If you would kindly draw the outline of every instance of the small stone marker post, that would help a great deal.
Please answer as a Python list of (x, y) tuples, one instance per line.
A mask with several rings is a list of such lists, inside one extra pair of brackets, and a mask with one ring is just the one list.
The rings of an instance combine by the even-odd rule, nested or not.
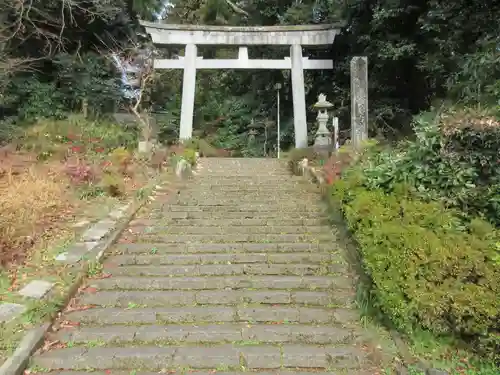
[(356, 150), (360, 149), (362, 142), (368, 138), (368, 62), (367, 57), (363, 56), (352, 57), (350, 68), (351, 80), (351, 141), (353, 146)]
[(337, 152), (340, 146), (339, 141), (339, 126), (338, 117), (333, 117), (332, 120), (333, 134), (333, 138), (334, 150)]

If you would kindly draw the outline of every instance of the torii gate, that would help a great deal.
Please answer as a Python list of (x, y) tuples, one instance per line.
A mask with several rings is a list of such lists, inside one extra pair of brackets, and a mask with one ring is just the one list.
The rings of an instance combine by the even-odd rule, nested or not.
[[(188, 25), (165, 24), (140, 21), (141, 25), (145, 27), (146, 31), (152, 38), (153, 43), (160, 45), (185, 45), (185, 55), (176, 59), (155, 59), (153, 68), (162, 69), (184, 69), (183, 76), (182, 102), (180, 128), (180, 140), (192, 138), (196, 75), (196, 69), (268, 69), (291, 70), (293, 102), (295, 141), (295, 148), (308, 147), (304, 78), (303, 69), (333, 69), (333, 60), (310, 60), (303, 56), (302, 46), (331, 45), (339, 32), (342, 25), (313, 25), (291, 26), (249, 27)], [(290, 45), (290, 56), (283, 59), (248, 59), (248, 45)], [(239, 45), (238, 59), (204, 59), (197, 54), (197, 45)]]

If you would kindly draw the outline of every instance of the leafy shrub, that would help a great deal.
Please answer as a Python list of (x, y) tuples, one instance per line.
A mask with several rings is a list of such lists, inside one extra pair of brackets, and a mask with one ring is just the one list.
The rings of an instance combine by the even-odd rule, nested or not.
[(498, 353), (500, 348), (500, 270), (498, 266), (500, 235), (488, 222), (474, 218), (466, 228), (454, 210), (444, 208), (441, 202), (426, 202), (409, 196), (404, 185), (395, 186), (391, 195), (380, 189), (370, 190), (363, 186), (362, 169), (353, 169), (331, 187), (330, 199), (340, 203), (348, 226), (358, 243), (364, 268), (373, 281), (372, 289), (377, 307), (386, 314), (399, 329), (409, 331), (417, 325), (438, 334), (452, 334), (477, 344), (476, 348), (488, 353)]
[(498, 152), (500, 148), (500, 123), (494, 118), (478, 112), (449, 110), (436, 117), (431, 113), (424, 114), (416, 119), (415, 126), (416, 140), (402, 144), (398, 148), (373, 155), (364, 165), (364, 186), (373, 189), (379, 188), (389, 193), (399, 184), (403, 183), (409, 185), (416, 195), (428, 200), (439, 200), (447, 207), (454, 207), (471, 216), (482, 215), (497, 225), (500, 225), (500, 166)]
[(109, 172), (104, 173), (99, 185), (104, 192), (110, 196), (115, 197), (119, 197), (125, 195), (126, 191), (125, 190), (125, 185), (122, 177), (118, 173), (111, 171), (107, 171)]
[(43, 157), (58, 155), (62, 156), (68, 153), (72, 154), (77, 153), (95, 153), (100, 154), (107, 153), (114, 149), (122, 147), (128, 149), (136, 147), (137, 143), (137, 135), (133, 131), (113, 122), (99, 121), (94, 121), (88, 120), (80, 116), (72, 116), (63, 120), (53, 120), (43, 119), (39, 121), (25, 132), (23, 139), (23, 144), (24, 148), (38, 153)]
[(476, 48), (472, 48), (473, 53), (462, 55), (458, 58), (458, 68), (449, 76), (447, 84), (450, 90), (450, 94), (454, 96), (457, 100), (472, 104), (481, 104), (498, 105), (500, 96), (500, 69), (498, 49), (498, 39), (496, 34), (493, 38), (486, 38), (478, 40)]
[(469, 166), (474, 169), (478, 183), (485, 184), (500, 182), (500, 121), (487, 113), (478, 113), (477, 111), (463, 110), (444, 114), (441, 118), (441, 128), (443, 135), (443, 149), (448, 158), (453, 158), (458, 163)]
[(196, 158), (196, 151), (193, 149), (187, 148), (183, 150), (182, 157), (193, 166), (195, 165), (197, 161)]
[(186, 148), (190, 148), (200, 153), (200, 157), (226, 157), (231, 156), (230, 152), (224, 149), (219, 149), (214, 146), (204, 139), (197, 138), (193, 138), (183, 142), (183, 144)]
[(378, 142), (373, 139), (368, 139), (362, 144), (362, 148), (356, 151), (350, 143), (346, 143), (330, 156), (323, 165), (322, 170), (326, 183), (330, 184), (342, 177), (342, 172), (347, 168), (355, 164), (359, 160), (365, 158), (367, 154), (372, 154), (374, 150), (378, 150)]
[(70, 179), (72, 183), (79, 184), (85, 184), (95, 182), (97, 178), (95, 171), (91, 166), (83, 162), (79, 162), (75, 164), (65, 164), (65, 170), (66, 174)]
[(128, 150), (123, 147), (119, 147), (110, 152), (110, 156), (111, 162), (122, 176), (125, 176), (129, 174), (129, 168), (132, 163), (132, 155)]
[(297, 163), (303, 160), (303, 159), (307, 159), (310, 165), (313, 165), (320, 160), (326, 159), (322, 156), (312, 147), (308, 147), (306, 148), (295, 148), (291, 150), (288, 154), (288, 165), (292, 173), (296, 173), (296, 169)]
[(154, 169), (158, 171), (161, 171), (168, 162), (169, 160), (169, 151), (165, 148), (160, 148), (153, 150), (153, 151), (150, 158), (150, 166)]

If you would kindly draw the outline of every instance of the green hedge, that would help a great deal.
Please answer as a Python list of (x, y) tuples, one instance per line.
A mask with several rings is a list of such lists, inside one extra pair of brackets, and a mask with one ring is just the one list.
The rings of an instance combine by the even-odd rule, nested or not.
[(440, 114), (425, 113), (417, 117), (414, 126), (416, 139), (401, 145), (394, 150), (389, 150), (376, 155), (365, 165), (363, 185), (371, 189), (381, 189), (388, 193), (392, 192), (395, 186), (404, 183), (411, 187), (415, 194), (426, 200), (439, 200), (444, 206), (459, 209), (462, 216), (483, 216), (496, 225), (500, 227), (500, 122), (493, 116), (468, 110), (457, 111), (450, 109)]
[(473, 343), (484, 353), (500, 353), (500, 233), (485, 221), (474, 218), (466, 228), (453, 210), (445, 209), (440, 202), (426, 202), (409, 196), (401, 186), (396, 186), (390, 195), (380, 189), (369, 190), (362, 185), (363, 177), (361, 173), (352, 171), (331, 186), (330, 197), (334, 203), (340, 203), (348, 226), (358, 243), (364, 268), (372, 280), (373, 293), (377, 307), (390, 318), (397, 328), (404, 331), (409, 331), (418, 326), (439, 334), (452, 334)]

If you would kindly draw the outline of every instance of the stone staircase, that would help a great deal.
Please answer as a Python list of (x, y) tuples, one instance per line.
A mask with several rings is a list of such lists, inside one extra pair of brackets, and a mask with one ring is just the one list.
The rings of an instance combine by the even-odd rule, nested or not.
[(48, 341), (57, 344), (33, 357), (31, 371), (72, 375), (92, 372), (99, 374), (193, 373), (201, 375), (252, 372), (263, 375), (336, 374), (376, 374), (378, 370), (367, 347), (353, 302), (352, 278), (342, 257), (316, 187), (300, 178), (290, 176), (284, 162), (271, 159), (222, 159), (202, 159), (198, 173), (183, 189), (167, 198), (159, 198), (139, 214), (109, 254), (103, 265), (104, 277), (91, 278), (69, 310), (64, 313)]

